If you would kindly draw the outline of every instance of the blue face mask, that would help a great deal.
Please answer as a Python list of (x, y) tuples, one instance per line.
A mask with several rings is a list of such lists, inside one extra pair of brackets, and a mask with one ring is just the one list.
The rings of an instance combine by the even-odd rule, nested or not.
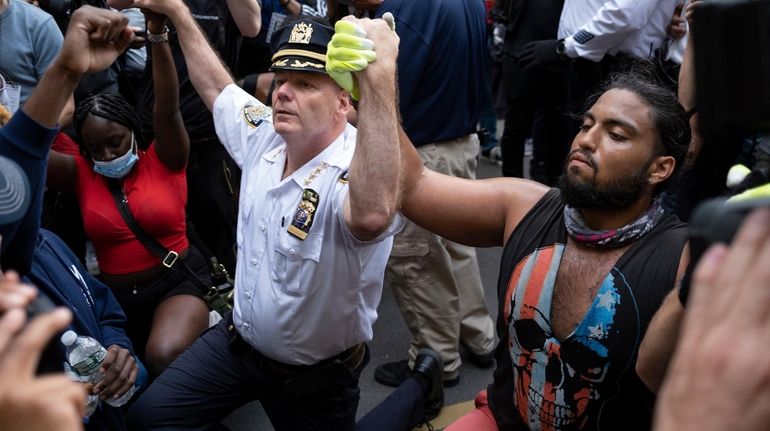
[(118, 179), (123, 177), (128, 174), (139, 159), (138, 155), (136, 153), (136, 142), (132, 131), (132, 143), (131, 147), (126, 154), (111, 161), (101, 161), (93, 160), (94, 165), (93, 170), (97, 173), (106, 177)]

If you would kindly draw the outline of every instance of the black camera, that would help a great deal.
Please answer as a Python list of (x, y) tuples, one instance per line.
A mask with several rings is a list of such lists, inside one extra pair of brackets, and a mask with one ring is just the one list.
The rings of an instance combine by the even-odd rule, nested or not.
[(770, 208), (770, 197), (731, 202), (723, 198), (717, 198), (704, 201), (694, 211), (688, 227), (689, 244), (691, 256), (688, 267), (680, 288), (679, 295), (682, 304), (686, 304), (689, 292), (693, 272), (701, 257), (710, 246), (715, 243), (731, 244), (733, 238), (743, 223), (744, 219), (752, 210), (763, 207)]

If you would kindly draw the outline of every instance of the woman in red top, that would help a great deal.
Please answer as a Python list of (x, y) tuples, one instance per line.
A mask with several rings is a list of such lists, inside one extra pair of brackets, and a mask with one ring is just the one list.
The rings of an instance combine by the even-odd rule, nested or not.
[(185, 172), (189, 150), (189, 141), (179, 110), (178, 80), (167, 38), (166, 17), (145, 13), (152, 54), (155, 101), (153, 112), (155, 140), (147, 146), (136, 113), (122, 97), (105, 93), (87, 98), (77, 105), (74, 122), (81, 154), (75, 157), (51, 151), (48, 172), (48, 185), (74, 192), (78, 198), (86, 231), (94, 246), (99, 264), (101, 280), (110, 287), (127, 315), (127, 331), (136, 351), (154, 374), (159, 374), (208, 327), (208, 309), (201, 290), (182, 270), (169, 269), (161, 264), (160, 258), (141, 243), (122, 217), (108, 186), (110, 181), (117, 181), (127, 199), (129, 210), (142, 230), (169, 250), (178, 252), (179, 256), (207, 285), (211, 286), (207, 263), (199, 251), (187, 242), (185, 214), (187, 187)]

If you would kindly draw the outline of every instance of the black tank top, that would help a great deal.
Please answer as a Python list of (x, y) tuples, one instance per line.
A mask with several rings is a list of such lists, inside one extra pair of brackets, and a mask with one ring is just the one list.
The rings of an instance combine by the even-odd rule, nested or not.
[(567, 242), (563, 213), (564, 204), (557, 188), (546, 194), (524, 218), (511, 235), (504, 248), (498, 285), (498, 308), (497, 329), (500, 341), (496, 351), (497, 366), (493, 382), (488, 388), (490, 406), (501, 430), (650, 430), (654, 397), (634, 372), (638, 348), (650, 320), (666, 295), (674, 286), (679, 261), (686, 239), (686, 226), (674, 216), (665, 215), (653, 230), (638, 240), (626, 250), (604, 280), (593, 302), (572, 334), (560, 341), (552, 333), (550, 322), (551, 297), (562, 253)]

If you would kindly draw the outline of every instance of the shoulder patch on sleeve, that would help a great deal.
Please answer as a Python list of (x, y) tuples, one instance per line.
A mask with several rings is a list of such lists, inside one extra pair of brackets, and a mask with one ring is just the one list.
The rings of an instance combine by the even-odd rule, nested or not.
[(272, 112), (270, 108), (266, 106), (262, 105), (245, 105), (242, 112), (243, 119), (248, 125), (255, 128), (261, 124), (265, 120), (271, 118)]
[(595, 36), (591, 33), (587, 31), (583, 30), (581, 30), (573, 36), (573, 38), (576, 42), (580, 44), (584, 44), (588, 42), (594, 38)]

